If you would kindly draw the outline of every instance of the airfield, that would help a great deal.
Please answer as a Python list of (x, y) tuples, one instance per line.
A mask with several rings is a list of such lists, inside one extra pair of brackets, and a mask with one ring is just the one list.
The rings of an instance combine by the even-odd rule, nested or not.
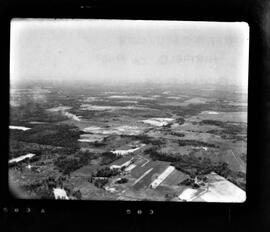
[(51, 86), (39, 87), (28, 86), (23, 88), (11, 90), (11, 95), (9, 173), (10, 181), (29, 198), (77, 199), (88, 200), (175, 201), (238, 202), (245, 201), (247, 135), (247, 94), (236, 89), (187, 87), (163, 86), (132, 86), (107, 86), (97, 87), (87, 86), (83, 88)]

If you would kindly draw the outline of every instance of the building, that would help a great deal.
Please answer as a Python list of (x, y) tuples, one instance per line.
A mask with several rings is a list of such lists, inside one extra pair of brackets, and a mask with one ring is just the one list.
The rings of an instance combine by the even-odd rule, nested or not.
[(133, 161), (133, 157), (126, 157), (128, 156), (121, 158), (112, 163), (113, 164), (109, 167), (112, 169), (115, 168), (119, 169), (120, 168), (129, 166), (132, 162)]

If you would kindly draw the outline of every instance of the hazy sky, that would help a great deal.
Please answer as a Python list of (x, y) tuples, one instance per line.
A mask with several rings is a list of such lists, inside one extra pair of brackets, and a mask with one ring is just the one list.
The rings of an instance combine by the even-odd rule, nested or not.
[(29, 79), (79, 80), (120, 82), (129, 81), (141, 82), (146, 81), (186, 83), (233, 84), (247, 86), (248, 72), (248, 60), (249, 28), (247, 24), (242, 22), (230, 23), (199, 22), (153, 21), (131, 20), (58, 20), (47, 19), (43, 20), (33, 19), (13, 19), (11, 23), (11, 41), (10, 72), (11, 84)]

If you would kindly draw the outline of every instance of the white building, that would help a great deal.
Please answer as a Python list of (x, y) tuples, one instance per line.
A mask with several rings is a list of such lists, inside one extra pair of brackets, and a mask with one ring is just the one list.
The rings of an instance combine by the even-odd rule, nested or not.
[(126, 167), (130, 165), (133, 159), (133, 158), (128, 157), (124, 157), (120, 159), (115, 161), (110, 167), (112, 169), (114, 168), (118, 169), (124, 167)]
[(55, 198), (56, 199), (64, 199), (68, 200), (69, 199), (65, 190), (60, 188), (54, 188), (53, 191)]

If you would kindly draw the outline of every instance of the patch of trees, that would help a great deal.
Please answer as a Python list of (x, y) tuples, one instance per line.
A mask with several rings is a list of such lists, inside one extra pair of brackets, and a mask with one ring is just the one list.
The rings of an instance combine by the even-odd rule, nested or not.
[(205, 186), (205, 184), (208, 180), (209, 179), (205, 176), (203, 175), (199, 175), (195, 177), (194, 176), (186, 179), (179, 183), (178, 185), (183, 185), (192, 187), (193, 189), (197, 189), (201, 187), (201, 186)]
[(104, 186), (108, 183), (108, 179), (106, 178), (100, 178), (96, 179), (93, 181), (94, 185), (98, 188), (104, 188)]
[(106, 167), (98, 170), (94, 173), (92, 175), (93, 178), (98, 177), (104, 177), (109, 178), (113, 176), (119, 175), (121, 172), (121, 170), (114, 168), (110, 169), (109, 167)]
[(211, 120), (203, 120), (199, 123), (202, 125), (206, 124), (207, 125), (212, 125), (222, 127), (224, 127), (226, 123), (222, 122), (223, 121)]
[(162, 140), (160, 139), (152, 139), (150, 143), (153, 145), (155, 145), (160, 146), (161, 145), (166, 143)]
[(31, 99), (30, 100), (30, 101), (26, 103), (24, 101), (24, 103), (17, 107), (11, 107), (10, 114), (10, 120), (14, 125), (33, 126), (27, 122), (34, 121), (39, 121), (51, 123), (58, 122), (65, 120), (66, 120), (66, 118), (63, 114), (59, 113), (52, 113), (47, 111), (46, 109), (52, 107), (52, 105), (45, 103), (47, 104), (41, 104), (36, 102)]
[(162, 127), (166, 129), (167, 128), (171, 128), (171, 126), (173, 123), (174, 122), (170, 122), (166, 124), (162, 126)]
[(141, 140), (140, 141), (145, 144), (150, 144), (151, 142), (151, 138), (149, 136), (142, 134), (141, 135), (137, 135), (133, 137), (137, 140)]
[(26, 144), (21, 142), (21, 143), (17, 141), (11, 140), (9, 146), (9, 156), (10, 158), (14, 158), (25, 155), (29, 153), (32, 153), (38, 156), (42, 155), (42, 152), (40, 147), (39, 146), (35, 146), (30, 144)]
[(233, 175), (233, 173), (229, 168), (227, 163), (223, 162), (216, 163), (212, 162), (209, 158), (204, 157), (202, 160), (202, 158), (198, 158), (194, 156), (188, 155), (182, 155), (174, 156), (167, 154), (159, 152), (154, 148), (147, 150), (147, 154), (149, 154), (151, 159), (155, 160), (164, 161), (170, 162), (172, 166), (181, 171), (184, 173), (188, 174), (192, 177), (194, 177), (198, 175), (203, 175), (208, 174), (213, 171), (222, 176), (226, 178), (227, 177), (231, 175)]
[(246, 183), (242, 181), (240, 181), (234, 178), (230, 177), (226, 179), (228, 179), (228, 180), (236, 185), (245, 191), (246, 191)]
[(238, 171), (240, 172), (237, 172), (237, 177), (240, 178), (246, 178), (246, 174), (242, 172)]
[(157, 139), (149, 137), (148, 135), (143, 134), (141, 135), (133, 136), (135, 140), (140, 140), (141, 142), (141, 143), (145, 144), (160, 145), (166, 143), (160, 139)]
[(181, 117), (191, 116), (196, 115), (204, 111), (211, 109), (211, 105), (210, 103), (206, 103), (204, 104), (196, 104), (196, 106), (193, 105), (195, 104), (190, 104), (186, 106), (178, 107), (172, 107), (172, 108), (174, 111), (174, 113)]
[(32, 143), (42, 144), (62, 147), (77, 148), (79, 147), (78, 138), (79, 140), (81, 132), (78, 129), (73, 127), (69, 125), (63, 125), (40, 125), (36, 126), (30, 130), (25, 131), (21, 133), (15, 135), (11, 135), (11, 138), (17, 140)]
[(214, 134), (219, 135), (224, 139), (234, 139), (239, 140), (243, 139), (243, 136), (241, 136), (246, 130), (246, 126), (242, 124), (238, 124), (238, 125), (233, 124), (215, 120), (203, 120), (199, 123), (202, 125), (212, 125), (220, 127), (223, 129), (222, 131), (218, 130), (210, 130), (206, 132)]
[(122, 178), (119, 180), (115, 182), (118, 184), (123, 184), (128, 182), (128, 179), (126, 178)]
[(82, 196), (81, 191), (79, 190), (77, 190), (73, 192), (72, 195), (74, 197), (78, 200), (81, 200)]
[(42, 188), (38, 193), (38, 194), (41, 198), (42, 199), (55, 199), (54, 195), (53, 190), (48, 189), (46, 188)]
[(86, 152), (79, 151), (81, 152), (78, 152), (72, 157), (61, 156), (57, 158), (54, 162), (54, 164), (58, 169), (61, 172), (65, 175), (70, 175), (70, 173), (78, 169), (83, 166), (87, 165), (91, 159), (95, 159), (96, 157), (97, 156), (93, 153), (85, 151)]
[(247, 160), (247, 155), (245, 153), (241, 153), (240, 155), (240, 159), (244, 161), (246, 164)]
[(64, 183), (66, 180), (67, 179), (63, 176), (60, 176), (56, 178), (51, 176), (46, 178), (24, 186), (23, 187), (26, 191), (33, 192), (37, 194), (41, 199), (55, 199), (53, 191), (54, 188), (61, 188), (65, 190), (68, 196), (72, 197), (79, 200), (81, 199), (82, 195), (80, 191), (81, 190), (77, 190), (73, 191), (66, 187), (64, 187)]
[(171, 136), (172, 135), (179, 137), (184, 137), (185, 135), (185, 134), (177, 132), (171, 132)]
[(179, 116), (183, 117), (196, 115), (202, 112), (202, 111), (206, 111), (210, 110), (227, 112), (240, 111), (242, 111), (246, 109), (246, 107), (240, 106), (235, 106), (224, 104), (213, 102), (206, 102), (208, 103), (196, 104), (191, 104), (184, 106), (180, 107), (172, 106), (166, 106), (169, 108), (173, 110), (173, 112)]
[(180, 146), (190, 146), (199, 147), (203, 146), (207, 147), (218, 148), (218, 146), (217, 145), (204, 142), (195, 140), (178, 140), (179, 147)]
[(133, 140), (138, 140), (142, 143), (144, 144), (148, 144), (157, 145), (163, 144), (165, 143), (161, 140), (152, 138), (145, 134), (142, 134), (138, 135), (120, 135), (120, 137), (127, 137), (132, 139)]
[(197, 189), (201, 186), (198, 184), (194, 182), (196, 181), (192, 178), (188, 178), (186, 179), (180, 183), (178, 184), (181, 185), (189, 186), (194, 189)]
[(95, 141), (93, 144), (95, 147), (101, 147), (106, 145), (106, 143), (102, 142)]
[(34, 156), (31, 158), (28, 157), (18, 162), (16, 162), (8, 163), (8, 166), (11, 167), (16, 167), (21, 170), (22, 170), (23, 166), (30, 163), (36, 162), (40, 160), (40, 156)]
[(12, 139), (10, 140), (9, 149), (9, 157), (12, 158), (18, 157), (24, 155), (28, 153), (32, 153), (36, 155), (35, 157), (46, 156), (52, 156), (57, 154), (59, 155), (63, 155), (67, 156), (76, 153), (77, 149), (78, 148), (60, 147), (56, 147), (48, 145), (45, 145), (33, 143), (29, 143), (18, 141)]
[(79, 161), (78, 159), (72, 159), (58, 158), (54, 163), (55, 165), (58, 169), (61, 172), (65, 175), (70, 175), (70, 173), (78, 169), (82, 166)]
[(111, 169), (107, 167), (100, 169), (93, 173), (89, 180), (90, 183), (94, 183), (95, 186), (99, 188), (104, 188), (104, 187), (108, 182), (110, 177), (118, 175), (121, 173), (121, 170), (117, 169)]
[(211, 130), (207, 131), (207, 133), (214, 134), (219, 136), (223, 139), (232, 139), (236, 141), (242, 140), (246, 140), (246, 136), (242, 134), (243, 135), (239, 134), (236, 134), (228, 132), (230, 131), (222, 130), (223, 131), (219, 130)]
[(97, 159), (98, 158), (98, 154), (96, 153), (95, 153), (85, 150), (84, 151), (80, 150), (81, 151), (77, 151), (74, 156), (75, 158), (79, 158), (81, 163), (84, 165), (87, 165), (89, 162), (90, 161), (94, 159)]
[(176, 120), (174, 121), (180, 125), (184, 124), (185, 120), (183, 117), (180, 117), (176, 119)]
[(153, 148), (149, 148), (144, 151), (146, 153), (144, 154), (149, 154), (151, 159), (155, 161), (156, 160), (171, 162), (177, 162), (179, 159), (179, 157), (173, 156), (163, 153), (157, 151), (157, 147), (151, 147)]
[(23, 186), (24, 189), (28, 191), (36, 193), (37, 195), (43, 199), (55, 199), (53, 192), (53, 188), (54, 188), (58, 187), (63, 188), (63, 182), (67, 179), (64, 179), (66, 178), (61, 176), (55, 179), (55, 178), (50, 176), (50, 177), (47, 178), (42, 180), (36, 181), (35, 182), (28, 185)]
[(111, 163), (120, 158), (120, 156), (112, 152), (108, 151), (107, 152), (103, 152), (101, 155), (102, 159), (100, 164), (103, 165), (107, 165)]
[(232, 174), (232, 172), (229, 168), (227, 163), (223, 162), (219, 162), (218, 164), (214, 164), (210, 159), (206, 158), (200, 160), (196, 158), (184, 158), (187, 160), (182, 160), (175, 163), (172, 165), (177, 169), (183, 172), (188, 174), (193, 177), (199, 175), (204, 175), (208, 174), (213, 171), (214, 172), (226, 178), (231, 174)]
[(166, 193), (165, 196), (166, 201), (169, 201), (173, 199), (173, 198), (177, 198), (178, 196), (178, 194), (176, 193)]

